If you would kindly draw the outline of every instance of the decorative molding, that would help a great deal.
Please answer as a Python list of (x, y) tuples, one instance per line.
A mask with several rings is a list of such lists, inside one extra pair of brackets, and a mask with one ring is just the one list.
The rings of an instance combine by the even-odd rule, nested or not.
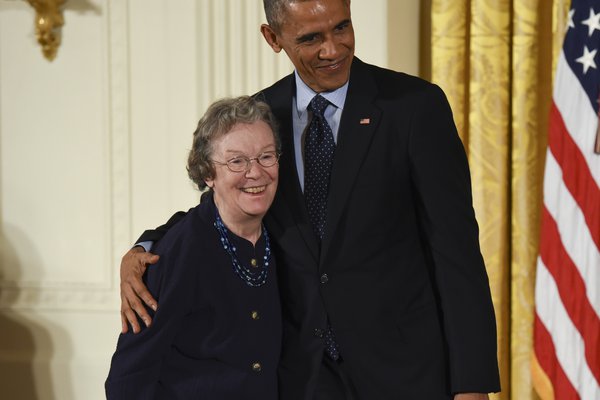
[[(107, 32), (102, 32), (105, 39), (105, 70), (104, 74), (107, 78), (104, 99), (106, 105), (103, 110), (107, 115), (106, 135), (109, 151), (103, 167), (108, 169), (108, 196), (110, 224), (103, 243), (99, 243), (98, 250), (99, 254), (108, 261), (104, 267), (101, 278), (98, 282), (80, 281), (72, 282), (43, 280), (37, 281), (0, 281), (0, 309), (73, 310), (118, 310), (118, 277), (114, 272), (119, 264), (124, 243), (129, 243), (131, 239), (130, 184), (130, 160), (129, 143), (130, 139), (129, 82), (128, 13), (128, 0), (105, 0), (103, 6), (105, 10), (105, 25)], [(84, 269), (85, 260), (74, 261), (81, 262)]]
[(253, 93), (272, 84), (293, 71), (293, 67), (287, 56), (283, 53), (275, 54), (265, 42), (260, 32), (260, 24), (265, 20), (262, 1), (216, 0), (197, 2), (198, 56), (197, 65), (200, 83), (198, 95), (201, 109), (220, 97)]
[(64, 24), (64, 19), (61, 8), (66, 0), (27, 0), (30, 5), (35, 9), (36, 13), (35, 22), (37, 39), (42, 48), (42, 52), (47, 60), (51, 61), (55, 58), (61, 42), (61, 34), (60, 29)]
[(9, 309), (14, 310), (25, 309), (48, 310), (60, 311), (65, 310), (113, 310), (118, 307), (117, 302), (118, 298), (111, 291), (92, 289), (87, 289), (82, 285), (77, 285), (73, 290), (49, 289), (20, 288), (17, 290), (2, 288), (0, 292), (0, 309)]
[(129, 0), (108, 0), (109, 29), (110, 69), (109, 87), (110, 127), (111, 146), (110, 150), (111, 162), (111, 213), (111, 235), (110, 252), (112, 259), (111, 277), (112, 289), (119, 288), (118, 274), (114, 274), (115, 268), (119, 266), (122, 255), (123, 244), (130, 243), (131, 239), (131, 157), (130, 146), (131, 138), (130, 115), (130, 79), (129, 75), (130, 65), (128, 12), (129, 8)]

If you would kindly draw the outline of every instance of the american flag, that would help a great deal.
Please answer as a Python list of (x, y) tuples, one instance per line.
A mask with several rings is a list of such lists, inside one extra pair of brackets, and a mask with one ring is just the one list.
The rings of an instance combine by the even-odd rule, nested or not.
[(600, 0), (572, 0), (563, 48), (558, 60), (553, 94), (544, 180), (544, 195), (539, 256), (537, 266), (535, 301), (533, 379), (536, 390), (542, 399), (567, 399), (600, 400), (600, 133), (598, 121), (600, 78)]

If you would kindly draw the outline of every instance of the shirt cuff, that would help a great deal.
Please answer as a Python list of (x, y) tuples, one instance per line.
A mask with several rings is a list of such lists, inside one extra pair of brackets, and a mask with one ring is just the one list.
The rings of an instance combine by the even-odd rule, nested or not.
[(152, 248), (154, 242), (152, 241), (142, 241), (144, 242), (139, 242), (134, 245), (134, 247), (136, 246), (140, 246), (144, 248), (146, 252), (149, 252)]

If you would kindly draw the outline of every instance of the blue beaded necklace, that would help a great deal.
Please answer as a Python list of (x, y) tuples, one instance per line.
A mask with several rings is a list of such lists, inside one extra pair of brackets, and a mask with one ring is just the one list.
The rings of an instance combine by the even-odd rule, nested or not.
[(236, 249), (231, 243), (228, 236), (228, 231), (223, 223), (217, 209), (216, 212), (216, 219), (214, 225), (219, 233), (221, 243), (225, 251), (230, 255), (234, 272), (249, 286), (254, 287), (258, 287), (263, 285), (267, 279), (269, 262), (271, 258), (271, 251), (268, 233), (263, 224), (261, 224), (262, 233), (265, 238), (265, 253), (263, 257), (264, 262), (262, 266), (251, 267), (243, 266), (240, 263), (237, 256)]

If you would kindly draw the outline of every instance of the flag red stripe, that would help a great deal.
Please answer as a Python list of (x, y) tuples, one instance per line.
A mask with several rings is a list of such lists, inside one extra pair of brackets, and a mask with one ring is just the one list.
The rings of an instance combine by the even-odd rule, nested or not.
[(562, 303), (573, 323), (583, 338), (585, 346), (585, 356), (590, 370), (598, 382), (600, 382), (600, 356), (599, 352), (600, 330), (600, 320), (586, 295), (585, 283), (577, 268), (565, 250), (560, 238), (556, 223), (549, 213), (546, 207), (542, 208), (542, 239), (540, 245), (540, 255), (548, 270), (556, 282)]
[(563, 171), (563, 180), (582, 211), (592, 237), (597, 247), (600, 249), (600, 199), (600, 191), (592, 175), (588, 165), (584, 157), (567, 130), (562, 117), (555, 103), (553, 101), (550, 116), (550, 123), (548, 141), (549, 148)]
[(565, 374), (556, 357), (556, 351), (550, 334), (542, 323), (536, 312), (534, 322), (534, 351), (539, 364), (551, 381), (554, 389), (555, 399), (566, 400), (579, 400), (580, 398), (577, 392)]

